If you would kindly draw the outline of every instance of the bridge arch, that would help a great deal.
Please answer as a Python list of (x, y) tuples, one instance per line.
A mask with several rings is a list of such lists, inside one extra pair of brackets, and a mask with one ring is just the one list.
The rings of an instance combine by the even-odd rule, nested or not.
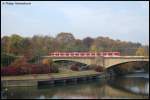
[(147, 61), (127, 61), (129, 62), (118, 63), (120, 64), (113, 65), (107, 68), (108, 69), (110, 69), (114, 67), (119, 67), (117, 66), (121, 65), (133, 62), (144, 62), (142, 63), (147, 62), (145, 64), (149, 62)]
[(145, 62), (149, 62), (149, 59), (126, 59), (122, 58), (124, 59), (106, 59), (105, 61), (105, 65), (104, 63), (105, 68), (113, 67), (113, 66), (126, 63), (133, 62), (140, 62), (144, 61)]
[(86, 58), (88, 59), (84, 58), (86, 59), (80, 58), (75, 59), (73, 58), (66, 58), (64, 59), (58, 58), (54, 59), (52, 59), (54, 62), (59, 61), (70, 61), (84, 64), (89, 65), (91, 65), (93, 63), (93, 59), (92, 59)]
[(62, 61), (66, 62), (79, 63), (80, 64), (87, 65), (87, 64), (80, 62), (79, 62), (72, 60), (56, 60), (53, 62), (64, 62)]
[[(148, 72), (149, 70), (149, 61), (127, 61), (129, 62), (125, 62), (114, 65), (107, 68), (106, 69), (107, 72), (113, 76), (114, 75), (124, 75), (130, 73), (137, 72), (135, 71), (142, 72)], [(129, 64), (129, 65), (126, 63), (131, 63), (131, 62), (141, 62), (146, 63), (144, 64), (140, 64), (140, 66), (136, 63), (133, 64), (133, 63), (132, 64), (134, 65)], [(128, 65), (123, 65), (126, 64)]]

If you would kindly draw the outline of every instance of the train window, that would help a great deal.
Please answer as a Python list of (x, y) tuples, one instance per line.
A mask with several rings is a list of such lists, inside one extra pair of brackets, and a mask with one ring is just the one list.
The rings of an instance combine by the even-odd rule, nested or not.
[(95, 55), (95, 53), (92, 53), (92, 55)]
[(86, 55), (90, 55), (88, 52)]
[(97, 53), (98, 56), (102, 55), (100, 54), (102, 53)]
[(112, 55), (111, 51), (110, 53), (109, 51), (108, 55)]
[(95, 55), (102, 56), (108, 56), (106, 55), (111, 56), (113, 55), (116, 56), (114, 55), (119, 56), (120, 54), (120, 52), (98, 52), (96, 53), (92, 52), (94, 53), (88, 52), (71, 52), (65, 53), (67, 52), (53, 52), (48, 54), (50, 55), (48, 56), (97, 56)]
[(85, 54), (83, 53), (79, 54), (83, 56)]
[(114, 53), (114, 55), (121, 55), (119, 54), (121, 53), (118, 52)]
[(103, 55), (107, 55), (106, 51), (105, 53), (104, 51)]

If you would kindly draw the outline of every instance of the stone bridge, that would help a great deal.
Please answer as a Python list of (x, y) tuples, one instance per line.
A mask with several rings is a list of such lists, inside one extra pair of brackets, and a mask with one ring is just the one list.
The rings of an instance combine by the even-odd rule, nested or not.
[(149, 57), (143, 56), (124, 56), (108, 57), (55, 57), (47, 56), (43, 56), (43, 58), (50, 58), (54, 61), (63, 61), (61, 60), (65, 61), (64, 60), (68, 61), (72, 61), (82, 63), (88, 65), (94, 64), (102, 66), (106, 68), (108, 68), (112, 66), (128, 62), (139, 61), (149, 61)]

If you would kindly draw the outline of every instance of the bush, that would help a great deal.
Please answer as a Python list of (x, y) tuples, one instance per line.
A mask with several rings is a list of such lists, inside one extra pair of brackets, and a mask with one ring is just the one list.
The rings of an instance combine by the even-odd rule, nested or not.
[(90, 70), (94, 70), (97, 66), (98, 65), (92, 64), (86, 67), (88, 68), (86, 69)]
[(27, 74), (42, 74), (43, 72), (42, 67), (38, 65), (32, 65), (30, 69), (29, 68), (29, 73)]
[[(59, 72), (58, 65), (54, 63), (53, 66), (51, 66), (43, 64), (33, 64), (23, 63), (21, 64), (14, 63), (14, 64), (11, 65), (6, 67), (2, 67), (1, 70), (1, 75), (4, 75), (2, 76), (7, 75), (16, 75), (31, 74), (41, 74), (54, 73), (58, 73)], [(17, 62), (20, 63), (18, 61), (20, 61), (19, 59)], [(17, 68), (16, 65), (16, 64), (17, 64)]]
[(28, 64), (26, 58), (23, 57), (23, 58), (16, 59), (13, 63), (10, 64), (10, 66), (19, 67), (26, 65), (28, 66)]
[(53, 62), (51, 59), (43, 59), (42, 62), (42, 64), (52, 66)]
[(79, 71), (79, 66), (73, 65), (71, 66), (71, 70), (75, 71)]
[(48, 72), (54, 73), (58, 73), (59, 71), (58, 67), (59, 69), (59, 65), (55, 63), (50, 59), (44, 59), (42, 62), (43, 66), (44, 64), (45, 70), (44, 68), (45, 71), (44, 72), (48, 70), (50, 71)]
[(19, 69), (15, 67), (3, 67), (5, 68), (1, 68), (1, 74), (2, 76), (7, 75), (19, 75)]
[(59, 71), (59, 65), (55, 63), (53, 63), (51, 67), (50, 65), (50, 72), (53, 73), (58, 73)]
[(5, 67), (11, 64), (16, 58), (14, 55), (10, 54), (2, 53), (1, 56), (1, 66), (5, 66)]
[(90, 65), (86, 68), (89, 70), (94, 70), (98, 72), (101, 72), (105, 69), (101, 66), (97, 66), (99, 65), (91, 64), (93, 65)]
[(103, 67), (99, 66), (97, 66), (93, 69), (97, 72), (103, 72), (104, 68), (103, 70)]

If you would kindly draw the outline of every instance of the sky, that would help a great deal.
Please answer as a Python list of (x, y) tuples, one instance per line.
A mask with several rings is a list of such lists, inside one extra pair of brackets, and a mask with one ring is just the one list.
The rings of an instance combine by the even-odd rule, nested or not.
[[(71, 32), (75, 38), (82, 39), (89, 36), (95, 38), (99, 36), (109, 37), (109, 38), (122, 40), (125, 41), (137, 42), (141, 43), (145, 45), (149, 45), (149, 1), (35, 1), (29, 2), (31, 1), (25, 1), (32, 4), (15, 4), (15, 1), (3, 1), (1, 4), (1, 36), (9, 36), (13, 34), (18, 34), (25, 37), (31, 37), (34, 35), (46, 35), (55, 37), (58, 33), (63, 32)], [(13, 6), (5, 2), (14, 3)]]

